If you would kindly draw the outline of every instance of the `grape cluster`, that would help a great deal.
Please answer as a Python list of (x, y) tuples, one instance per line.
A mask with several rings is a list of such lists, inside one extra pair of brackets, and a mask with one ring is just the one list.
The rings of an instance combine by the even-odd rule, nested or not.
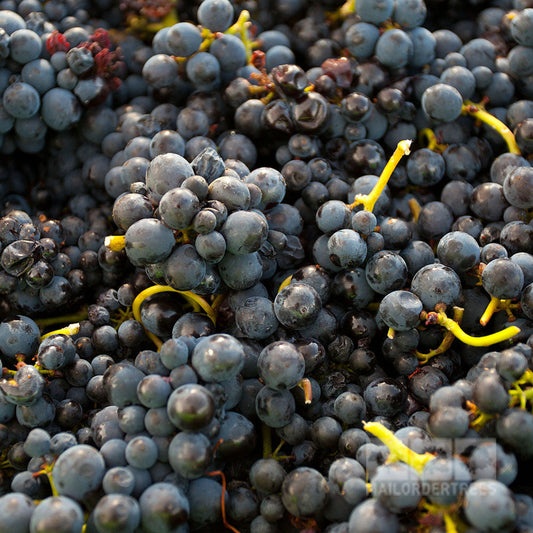
[(75, 26), (69, 27), (63, 35), (57, 28), (56, 21), (48, 20), (44, 13), (37, 11), (30, 12), (34, 17), (25, 19), (14, 11), (2, 10), (0, 21), (2, 43), (0, 61), (5, 64), (0, 91), (2, 98), (0, 135), (9, 134), (15, 147), (26, 153), (36, 153), (44, 150), (48, 130), (64, 131), (76, 125), (82, 117), (84, 109), (104, 102), (111, 91), (118, 89), (124, 69), (119, 50), (115, 50), (107, 31), (102, 28), (95, 28), (92, 34), (90, 25), (86, 28)]
[(338, 533), (458, 531), (528, 532), (533, 526), (533, 495), (528, 468), (533, 457), (533, 174), (530, 163), (533, 152), (533, 9), (527, 1), (316, 0), (123, 0), (0, 0), (0, 531), (85, 533), (292, 532)]

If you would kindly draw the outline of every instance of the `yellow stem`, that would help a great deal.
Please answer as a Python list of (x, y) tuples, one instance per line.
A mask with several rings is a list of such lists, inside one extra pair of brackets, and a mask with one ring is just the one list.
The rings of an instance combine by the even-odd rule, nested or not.
[(469, 115), (480, 120), (498, 132), (504, 139), (508, 147), (509, 152), (520, 155), (522, 154), (516, 142), (513, 132), (502, 122), (494, 116), (484, 110), (482, 104), (476, 104), (466, 99), (462, 107), (462, 114)]
[(272, 455), (273, 458), (277, 458), (278, 456), (278, 454), (282, 447), (285, 443), (285, 442), (282, 438), (279, 444), (273, 452)]
[(223, 33), (230, 34), (240, 34), (242, 30), (246, 23), (250, 22), (250, 13), (246, 10), (242, 10), (236, 22)]
[(73, 335), (78, 333), (80, 328), (80, 324), (78, 323), (74, 323), (62, 328), (49, 332), (41, 336), (41, 341), (50, 336), (58, 334)]
[(367, 195), (362, 194), (356, 195), (355, 200), (350, 206), (353, 210), (358, 205), (362, 204), (365, 210), (372, 212), (376, 202), (387, 184), (394, 170), (403, 156), (410, 153), (411, 140), (401, 140), (398, 144), (393, 154), (387, 163), (372, 191)]
[(512, 407), (519, 403), (521, 409), (525, 410), (526, 408), (527, 397), (525, 392), (521, 389), (519, 385), (515, 384), (513, 390), (509, 390), (509, 394), (511, 397), (510, 403), (510, 407)]
[(499, 310), (500, 299), (493, 296), (492, 295), (490, 301), (480, 319), (480, 325), (486, 326), (495, 312)]
[(490, 301), (485, 311), (480, 319), (480, 323), (484, 326), (489, 322), (494, 313), (504, 310), (508, 317), (509, 321), (514, 321), (515, 317), (512, 310), (514, 308), (518, 308), (520, 304), (515, 304), (511, 303), (511, 299), (499, 299), (493, 296), (492, 296)]
[(39, 364), (38, 363), (34, 365), (40, 374), (44, 375), (53, 376), (51, 377), (55, 376), (57, 371), (56, 370), (52, 370), (46, 369)]
[(248, 88), (249, 94), (252, 96), (258, 96), (262, 95), (268, 91), (268, 90), (265, 86), (261, 85), (250, 85)]
[(178, 56), (171, 56), (178, 65), (185, 63), (187, 61), (188, 57)]
[(510, 339), (521, 331), (518, 327), (514, 326), (509, 327), (499, 332), (480, 337), (474, 337), (469, 335), (462, 330), (457, 322), (447, 317), (444, 312), (438, 312), (438, 323), (450, 331), (460, 340), (464, 343), (473, 346), (486, 347)]
[(216, 295), (213, 300), (211, 306), (215, 315), (215, 317), (218, 310), (218, 309), (222, 303), (226, 296), (226, 295), (221, 293)]
[(290, 284), (293, 276), (291, 275), (290, 275), (281, 283), (277, 292), (279, 293), (280, 291)]
[(408, 202), (411, 212), (413, 216), (413, 220), (415, 224), (419, 221), (418, 220), (421, 210), (421, 206), (419, 202), (414, 198), (411, 198)]
[(436, 458), (431, 453), (419, 454), (410, 449), (403, 443), (388, 429), (380, 423), (376, 422), (364, 423), (363, 428), (368, 432), (380, 439), (389, 450), (390, 454), (386, 462), (402, 461), (414, 468), (417, 472), (421, 473), (426, 463)]
[(276, 91), (269, 91), (268, 94), (260, 99), (261, 102), (266, 105), (267, 104), (273, 99), (276, 93), (274, 92)]
[(198, 50), (198, 52), (203, 52), (209, 49), (210, 45), (214, 42), (215, 38), (215, 34), (206, 28), (204, 28), (201, 33), (203, 40)]
[(115, 235), (113, 236), (106, 236), (104, 242), (105, 246), (113, 251), (120, 251), (125, 248), (126, 243), (124, 235)]
[(255, 46), (255, 42), (250, 37), (250, 32), (249, 30), (252, 24), (250, 20), (250, 13), (246, 10), (242, 10), (237, 20), (229, 29), (224, 32), (226, 34), (239, 34), (241, 40), (245, 46), (247, 63), (249, 63), (251, 59), (252, 55), (252, 50)]
[(152, 34), (154, 34), (164, 28), (172, 26), (179, 22), (175, 9), (173, 9), (159, 22), (155, 22), (147, 24), (146, 30)]
[(454, 521), (450, 514), (444, 511), (443, 516), (443, 517), (445, 525), (445, 529), (446, 533), (458, 533), (458, 530)]
[(483, 412), (479, 412), (479, 414), (476, 419), (472, 422), (471, 422), (470, 426), (477, 431), (479, 431), (489, 420), (493, 419), (496, 415), (491, 414), (487, 414)]
[(524, 373), (515, 383), (520, 385), (525, 384), (529, 384), (533, 385), (533, 371), (528, 369)]
[[(446, 352), (450, 347), (455, 339), (455, 335), (451, 331), (447, 331), (443, 338), (441, 344), (436, 348), (425, 354), (418, 351), (414, 352), (417, 357), (420, 361), (422, 365), (423, 364), (427, 363), (431, 358), (435, 356)], [(464, 309), (459, 307), (454, 307), (454, 319), (459, 325), (463, 317)]]
[(59, 494), (55, 486), (53, 479), (52, 472), (48, 472), (47, 475), (50, 485), (53, 497), (54, 496), (59, 496)]
[(427, 143), (427, 148), (435, 152), (443, 153), (449, 145), (439, 143), (435, 134), (434, 131), (429, 128), (423, 128), (419, 133), (419, 140), (420, 144)]
[[(167, 292), (174, 292), (179, 294), (190, 304), (196, 312), (202, 311), (206, 313), (206, 314), (215, 325), (216, 323), (216, 316), (211, 306), (201, 297), (189, 291), (180, 291), (168, 286), (158, 285), (154, 285), (140, 292), (136, 297), (132, 305), (132, 312), (135, 319), (142, 324), (141, 312), (140, 311), (143, 301), (150, 296), (158, 293)], [(163, 343), (159, 338), (145, 328), (146, 335), (153, 341), (159, 351)]]
[(334, 12), (330, 12), (327, 14), (328, 18), (331, 22), (335, 22), (340, 21), (346, 19), (350, 15), (356, 13), (356, 0), (346, 0), (344, 4)]

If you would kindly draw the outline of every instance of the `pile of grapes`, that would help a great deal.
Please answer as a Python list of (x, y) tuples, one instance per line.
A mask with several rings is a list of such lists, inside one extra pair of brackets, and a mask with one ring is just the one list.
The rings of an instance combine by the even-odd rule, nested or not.
[(0, 0), (0, 533), (468, 533), (533, 532), (533, 182), (533, 0)]

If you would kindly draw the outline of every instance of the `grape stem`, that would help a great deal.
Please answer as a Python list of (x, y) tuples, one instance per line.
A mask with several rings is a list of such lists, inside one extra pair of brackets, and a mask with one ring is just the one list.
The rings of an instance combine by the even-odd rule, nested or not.
[(246, 10), (242, 10), (236, 22), (227, 30), (223, 33), (230, 34), (239, 34), (241, 40), (245, 46), (247, 62), (249, 63), (252, 57), (252, 50), (254, 46), (255, 42), (250, 37), (250, 26), (251, 28), (250, 13)]
[(419, 222), (418, 221), (420, 214), (422, 208), (421, 207), (420, 203), (413, 196), (408, 202), (409, 207), (413, 216), (413, 221), (415, 224)]
[(221, 507), (222, 521), (224, 526), (231, 531), (235, 533), (241, 533), (236, 528), (232, 526), (227, 522), (225, 504), (226, 482), (225, 476), (223, 472), (219, 470), (215, 471), (205, 473), (208, 476), (220, 476), (222, 480), (221, 503)]
[(425, 497), (421, 502), (420, 507), (419, 507), (421, 511), (426, 513), (430, 516), (441, 516), (444, 523), (446, 533), (458, 533), (466, 530), (466, 526), (461, 521), (457, 512), (457, 505), (444, 506), (444, 505), (430, 503)]
[(419, 454), (410, 449), (403, 443), (387, 428), (382, 424), (378, 422), (363, 423), (363, 428), (383, 442), (384, 445), (388, 448), (390, 453), (387, 462), (389, 463), (397, 461), (401, 461), (413, 467), (417, 472), (421, 473), (427, 463), (436, 457), (429, 453)]
[(398, 144), (394, 152), (382, 172), (376, 184), (372, 190), (368, 195), (362, 194), (356, 195), (353, 203), (348, 206), (353, 209), (358, 205), (362, 204), (365, 210), (372, 212), (376, 203), (388, 182), (394, 170), (403, 156), (410, 154), (410, 146), (412, 142), (411, 140), (401, 140)]
[(427, 143), (427, 148), (433, 151), (441, 154), (447, 149), (448, 145), (444, 144), (438, 142), (437, 136), (435, 135), (434, 131), (429, 128), (423, 128), (419, 133), (419, 140), (420, 144)]
[(504, 139), (508, 147), (509, 152), (514, 154), (521, 155), (521, 152), (516, 142), (513, 132), (502, 122), (493, 115), (489, 113), (484, 109), (484, 105), (481, 103), (476, 104), (466, 99), (462, 107), (462, 114), (471, 116), (478, 119), (497, 131)]
[(52, 331), (42, 335), (41, 337), (41, 341), (50, 336), (59, 334), (70, 335), (74, 335), (78, 333), (80, 329), (80, 324), (78, 323), (72, 323), (65, 327), (55, 330)]
[(278, 293), (287, 286), (291, 283), (292, 279), (293, 276), (291, 275), (286, 278), (285, 279), (280, 285), (277, 292)]
[[(451, 331), (447, 330), (440, 345), (436, 348), (425, 354), (420, 352), (417, 350), (414, 352), (421, 364), (427, 363), (431, 358), (435, 356), (446, 352), (451, 346), (456, 337)], [(464, 311), (463, 308), (454, 307), (454, 320), (459, 324), (462, 319)]]
[(124, 235), (114, 235), (110, 236), (106, 236), (104, 241), (104, 245), (111, 250), (116, 252), (120, 251), (125, 248), (126, 243)]
[(350, 15), (356, 13), (356, 0), (346, 0), (343, 5), (339, 7), (336, 11), (328, 13), (328, 17), (331, 22), (335, 22), (339, 21), (344, 20)]
[(476, 419), (471, 422), (470, 427), (478, 431), (490, 420), (492, 419), (497, 415), (492, 414), (488, 414), (480, 411)]
[(530, 388), (524, 391), (517, 382), (514, 385), (514, 389), (508, 391), (511, 397), (510, 407), (514, 407), (518, 402), (521, 409), (526, 410), (527, 401), (533, 401), (533, 388)]
[(484, 336), (478, 337), (474, 337), (464, 332), (456, 321), (447, 317), (444, 311), (426, 313), (422, 311), (421, 319), (426, 321), (426, 325), (436, 323), (442, 326), (452, 333), (457, 338), (464, 343), (472, 346), (481, 347), (490, 346), (502, 342), (511, 338), (520, 332), (520, 328), (515, 326), (511, 326), (499, 332)]
[[(132, 311), (134, 318), (144, 326), (141, 315), (141, 306), (145, 299), (155, 294), (165, 292), (174, 292), (180, 294), (188, 303), (192, 305), (195, 312), (203, 311), (210, 319), (216, 325), (216, 316), (211, 306), (201, 297), (189, 291), (180, 291), (168, 286), (158, 285), (154, 285), (142, 291), (135, 298), (132, 305)], [(163, 342), (156, 336), (145, 328), (146, 335), (152, 340), (157, 347), (159, 352)]]
[(46, 475), (49, 481), (50, 487), (54, 497), (60, 496), (55, 486), (53, 479), (53, 469), (56, 459), (54, 461), (50, 464), (44, 464), (43, 469), (33, 474), (32, 473), (32, 477), (37, 477), (41, 475)]
[(517, 304), (512, 304), (510, 299), (501, 299), (491, 296), (491, 299), (480, 320), (480, 324), (484, 326), (489, 322), (494, 313), (499, 312), (497, 311), (505, 310), (508, 316), (510, 321), (515, 320), (515, 318), (511, 310), (512, 307), (517, 307)]
[(298, 383), (298, 387), (299, 387), (304, 391), (305, 399), (305, 404), (308, 405), (312, 403), (313, 394), (312, 393), (312, 388), (310, 380), (307, 378), (302, 378)]

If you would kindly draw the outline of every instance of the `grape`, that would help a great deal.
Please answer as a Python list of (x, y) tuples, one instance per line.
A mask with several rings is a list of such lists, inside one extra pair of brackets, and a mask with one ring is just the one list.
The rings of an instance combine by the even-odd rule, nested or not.
[(396, 532), (400, 530), (398, 518), (376, 499), (368, 499), (355, 507), (350, 516), (349, 521), (349, 533), (370, 533), (371, 531), (378, 532)]
[[(227, 0), (183, 2), (123, 0), (119, 5), (4, 0), (0, 14), (0, 392), (3, 506), (15, 501), (0, 524), (20, 531), (205, 531), (223, 528), (255, 533), (308, 528), (332, 532), (398, 531), (419, 523), (429, 529), (521, 530), (532, 524), (530, 500), (517, 490), (533, 452), (530, 374), (533, 292), (530, 161), (533, 150), (533, 67), (531, 10), (526, 0), (498, 2), (488, 7), (472, 0), (434, 4), (420, 0), (286, 1), (241, 4)], [(496, 483), (496, 504), (486, 495), (487, 484)], [(422, 466), (414, 454), (436, 454)], [(382, 434), (386, 444), (363, 428)], [(445, 516), (433, 506), (450, 507)]]
[(172, 54), (181, 57), (187, 57), (196, 52), (199, 48), (202, 40), (200, 30), (192, 24), (187, 22), (180, 22), (170, 27), (166, 33), (164, 39), (169, 50)]
[(264, 423), (273, 428), (280, 428), (290, 423), (295, 411), (295, 401), (292, 395), (287, 391), (278, 391), (264, 386), (258, 393), (256, 397), (255, 403), (257, 415)]
[(321, 308), (321, 301), (319, 295), (311, 285), (301, 282), (289, 283), (289, 285), (278, 292), (274, 301), (274, 311), (281, 324), (287, 327), (295, 329), (300, 329), (311, 325), (316, 319)]
[(121, 466), (115, 466), (107, 470), (102, 480), (102, 488), (106, 494), (118, 494), (131, 495), (135, 485), (135, 479), (133, 473), (129, 470)]
[(387, 294), (380, 304), (380, 312), (382, 320), (392, 329), (400, 331), (407, 331), (415, 327), (419, 324), (419, 316), (422, 311), (422, 303), (416, 295), (408, 291), (394, 291)]
[[(392, 68), (400, 68), (405, 66), (411, 61), (413, 53), (413, 42), (407, 33), (399, 29), (393, 29), (382, 34), (377, 41), (375, 50), (377, 59), (383, 64)], [(431, 105), (426, 99), (426, 106)], [(449, 105), (455, 105), (455, 101), (451, 102)]]
[(404, 463), (399, 462), (386, 465), (382, 465), (377, 468), (376, 472), (372, 478), (372, 494), (380, 503), (390, 511), (396, 513), (401, 513), (416, 508), (421, 498), (420, 489), (421, 480), (415, 469)]
[(450, 122), (456, 119), (460, 114), (462, 106), (462, 97), (458, 90), (451, 86), (443, 83), (439, 83), (425, 90), (422, 99), (422, 106), (428, 117), (435, 121)]
[(275, 332), (278, 326), (278, 320), (275, 314), (273, 303), (269, 299), (260, 297), (247, 298), (235, 311), (235, 319), (238, 326), (249, 339), (265, 339)]
[(358, 22), (349, 27), (346, 33), (346, 40), (348, 49), (354, 56), (354, 57), (363, 59), (373, 55), (375, 45), (380, 35), (379, 30), (375, 25), (367, 22)]
[(73, 500), (65, 496), (57, 496), (44, 499), (35, 509), (30, 520), (30, 532), (34, 533), (53, 530), (59, 533), (73, 533), (81, 530), (84, 523), (83, 514), (80, 505)]
[(514, 524), (516, 513), (515, 504), (508, 488), (500, 482), (491, 479), (474, 481), (468, 488), (465, 493), (465, 499), (464, 508), (466, 517), (473, 526), (482, 528), (487, 531), (495, 531), (508, 528)]
[(219, 523), (221, 519), (221, 497), (223, 489), (221, 485), (213, 479), (207, 478), (201, 478), (192, 481), (189, 486), (188, 498), (190, 507), (189, 521), (196, 527)]
[(76, 445), (63, 452), (55, 463), (53, 471), (54, 478), (54, 482), (60, 495), (65, 495), (80, 501), (91, 491), (97, 488), (100, 484), (105, 472), (105, 465), (103, 457), (93, 447), (85, 445)]
[(458, 275), (450, 268), (444, 265), (434, 264), (421, 267), (414, 276), (411, 285), (411, 291), (420, 298), (425, 309), (429, 310), (433, 310), (438, 303), (443, 303), (449, 306), (456, 305), (459, 301), (461, 286)]
[(157, 458), (157, 446), (153, 440), (144, 436), (138, 436), (128, 442), (125, 452), (126, 460), (131, 467), (140, 468), (150, 468), (155, 465)]
[(0, 523), (0, 527), (5, 530), (22, 531), (29, 531), (30, 521), (35, 508), (35, 505), (29, 497), (18, 492), (3, 495), (0, 499), (0, 508), (6, 512), (1, 513)]
[(212, 394), (204, 387), (194, 384), (183, 385), (175, 389), (170, 396), (167, 403), (167, 412), (170, 420), (179, 428), (183, 430), (199, 430), (207, 426), (211, 421), (214, 415), (215, 406)]
[(439, 458), (429, 461), (425, 466), (421, 474), (422, 488), (424, 495), (428, 497), (433, 503), (445, 505), (450, 505), (456, 502), (459, 497), (468, 487), (471, 481), (471, 476), (466, 465), (456, 458)]
[(179, 526), (185, 523), (188, 517), (190, 507), (186, 497), (181, 489), (172, 484), (163, 482), (154, 484), (144, 491), (139, 501), (142, 527), (151, 533)]
[(198, 13), (197, 14), (200, 24), (214, 32), (216, 31), (223, 32), (230, 26), (233, 18), (233, 8), (231, 4), (228, 0), (203, 0), (198, 9)]
[(319, 514), (327, 502), (329, 488), (325, 479), (319, 472), (311, 468), (305, 467), (300, 467), (288, 474), (283, 482), (281, 489), (281, 495), (283, 504), (288, 511), (293, 515), (299, 517), (307, 517)]
[(212, 451), (210, 442), (202, 433), (192, 433), (180, 432), (171, 441), (168, 451), (170, 464), (175, 471), (187, 479), (193, 479), (201, 477), (212, 460)]
[(280, 390), (290, 389), (297, 385), (299, 381), (303, 378), (305, 369), (305, 362), (303, 356), (291, 344), (281, 341), (267, 345), (260, 354), (257, 362), (259, 375), (266, 385), (273, 389)]
[(129, 226), (125, 236), (126, 246), (126, 252), (130, 261), (137, 266), (143, 266), (152, 263), (156, 263), (169, 257), (175, 242), (173, 232), (159, 220), (147, 218), (138, 221)]

